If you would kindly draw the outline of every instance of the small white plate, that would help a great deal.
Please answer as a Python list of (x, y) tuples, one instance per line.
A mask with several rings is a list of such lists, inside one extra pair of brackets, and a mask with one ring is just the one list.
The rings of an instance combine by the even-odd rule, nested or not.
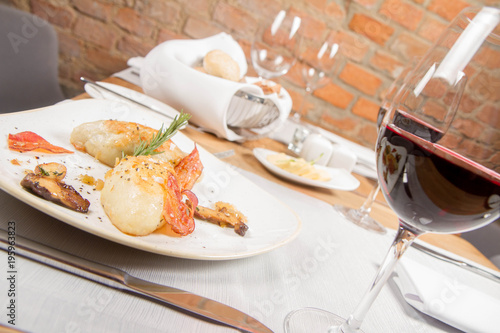
[[(117, 85), (105, 82), (96, 82), (100, 85), (106, 88), (124, 96), (148, 107), (151, 109), (172, 119), (180, 113), (175, 109), (156, 99), (134, 90)], [(132, 105), (130, 106), (141, 108), (141, 106), (126, 99), (90, 84), (85, 84), (84, 89), (92, 98), (109, 100), (122, 102)]]
[(332, 168), (318, 165), (314, 166), (319, 169), (327, 171), (332, 178), (328, 181), (318, 181), (299, 176), (284, 170), (276, 166), (267, 160), (267, 156), (275, 154), (279, 154), (277, 152), (261, 148), (255, 148), (253, 151), (254, 156), (270, 171), (275, 174), (286, 179), (299, 183), (311, 186), (337, 190), (352, 191), (359, 187), (360, 183), (352, 174), (343, 169), (337, 168)]

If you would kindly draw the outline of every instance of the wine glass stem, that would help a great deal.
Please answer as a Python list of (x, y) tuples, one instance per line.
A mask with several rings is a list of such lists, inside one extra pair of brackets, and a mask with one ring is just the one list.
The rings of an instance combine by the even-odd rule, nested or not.
[(363, 215), (367, 215), (371, 212), (372, 206), (373, 203), (377, 195), (380, 190), (380, 184), (377, 182), (376, 186), (373, 187), (370, 193), (367, 198), (359, 209)]
[(332, 328), (332, 332), (353, 333), (358, 331), (368, 311), (384, 285), (394, 270), (396, 264), (405, 251), (419, 235), (408, 230), (401, 226), (400, 226), (392, 245), (377, 273), (375, 278), (369, 289), (365, 294), (355, 310), (341, 327), (336, 329)]
[(306, 86), (305, 93), (302, 101), (298, 110), (294, 112), (292, 117), (294, 121), (299, 121), (301, 117), (303, 114), (306, 104), (307, 100), (311, 94), (312, 93), (312, 89), (310, 87)]

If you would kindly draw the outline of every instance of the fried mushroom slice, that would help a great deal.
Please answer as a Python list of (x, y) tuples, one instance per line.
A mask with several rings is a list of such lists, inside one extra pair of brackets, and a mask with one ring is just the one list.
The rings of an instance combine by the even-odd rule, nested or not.
[(53, 177), (32, 173), (28, 173), (21, 182), (22, 186), (30, 190), (37, 195), (47, 200), (61, 205), (76, 211), (84, 213), (87, 213), (90, 205), (90, 202), (82, 197), (73, 187)]
[(50, 163), (46, 163), (40, 164), (36, 166), (34, 172), (36, 175), (43, 176), (57, 180), (61, 181), (65, 178), (67, 171), (67, 169), (63, 164), (52, 162)]
[(215, 208), (213, 209), (201, 206), (197, 206), (195, 210), (195, 217), (218, 225), (222, 227), (226, 227), (229, 226), (234, 228), (235, 233), (241, 236), (245, 235), (249, 227), (246, 225), (247, 219), (243, 214), (232, 205), (228, 203), (222, 202), (215, 202)]

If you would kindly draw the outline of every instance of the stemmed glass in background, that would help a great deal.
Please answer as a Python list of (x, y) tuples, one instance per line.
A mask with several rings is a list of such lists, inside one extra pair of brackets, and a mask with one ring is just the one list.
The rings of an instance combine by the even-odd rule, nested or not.
[(251, 47), (251, 59), (253, 67), (259, 76), (259, 80), (265, 79), (269, 80), (286, 74), (295, 62), (295, 49), (298, 42), (298, 36), (297, 32), (301, 24), (300, 17), (289, 15), (286, 10), (281, 10), (276, 16), (271, 24), (267, 26), (263, 26), (259, 28)]
[[(332, 207), (347, 220), (365, 229), (381, 234), (386, 234), (386, 228), (370, 216), (373, 203), (380, 190), (379, 182), (377, 181), (360, 208), (356, 209), (343, 205), (337, 204)], [(407, 77), (416, 64), (416, 62), (412, 60), (411, 64), (404, 69), (393, 82), (389, 88), (379, 110), (377, 121), (377, 128), (380, 128), (382, 120), (391, 104), (396, 101), (397, 101), (404, 86)]]
[[(489, 122), (500, 114), (500, 100), (498, 90), (500, 79), (497, 56), (500, 51), (500, 37), (499, 33), (500, 9), (485, 7), (481, 8), (467, 8), (460, 13), (411, 73), (398, 101), (393, 101), (383, 119), (377, 143), (377, 172), (382, 191), (388, 203), (398, 216), (400, 224), (395, 239), (374, 280), (355, 310), (346, 320), (323, 310), (308, 308), (292, 311), (285, 320), (285, 332), (360, 332), (361, 325), (369, 309), (392, 272), (398, 260), (417, 237), (428, 232), (450, 234), (474, 230), (500, 218), (500, 163), (493, 157), (499, 153), (496, 138), (499, 129)], [(476, 109), (477, 117), (458, 107), (462, 94), (482, 105)]]
[(298, 110), (293, 112), (289, 119), (294, 123), (296, 128), (293, 134), (293, 137), (287, 148), (297, 154), (301, 152), (302, 143), (311, 132), (307, 125), (301, 122), (301, 117), (304, 113), (304, 111), (307, 100), (314, 90), (324, 86), (328, 83), (331, 78), (337, 71), (343, 61), (343, 57), (341, 53), (339, 44), (327, 40), (319, 45), (310, 40), (302, 39), (297, 54), (298, 54), (300, 74), (305, 86), (305, 93), (301, 104)]
[(299, 48), (297, 52), (301, 77), (305, 85), (305, 92), (303, 100), (298, 110), (292, 114), (292, 119), (298, 122), (301, 116), (304, 112), (306, 101), (313, 91), (324, 86), (328, 83), (332, 76), (336, 74), (343, 60), (339, 44), (332, 41), (327, 40), (319, 45), (310, 40), (302, 39)]
[(380, 186), (377, 180), (377, 182), (371, 190), (368, 196), (361, 206), (357, 209), (351, 208), (350, 207), (338, 204), (333, 206), (334, 210), (338, 212), (341, 215), (347, 220), (363, 228), (380, 234), (384, 234), (387, 232), (385, 227), (377, 221), (370, 216), (370, 211), (371, 213), (373, 203), (375, 200), (380, 190)]

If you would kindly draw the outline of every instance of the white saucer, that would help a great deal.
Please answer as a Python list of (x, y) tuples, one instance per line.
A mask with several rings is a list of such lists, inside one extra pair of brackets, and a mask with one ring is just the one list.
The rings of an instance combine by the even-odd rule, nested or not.
[(332, 178), (328, 181), (318, 181), (299, 176), (284, 170), (276, 166), (267, 160), (267, 156), (278, 153), (273, 151), (261, 148), (255, 148), (253, 151), (254, 156), (271, 172), (285, 179), (306, 185), (330, 189), (349, 191), (355, 190), (360, 184), (359, 180), (356, 178), (346, 170), (337, 168), (332, 168), (318, 165), (314, 166), (319, 169), (327, 171)]

